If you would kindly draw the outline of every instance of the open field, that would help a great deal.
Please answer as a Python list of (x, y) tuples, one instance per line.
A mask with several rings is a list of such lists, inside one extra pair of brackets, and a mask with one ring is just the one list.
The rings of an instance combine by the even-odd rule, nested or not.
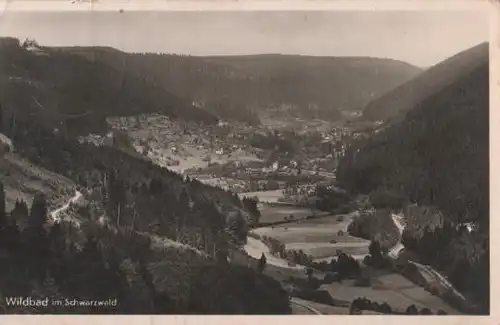
[(400, 274), (386, 272), (388, 273), (372, 277), (372, 285), (369, 287), (360, 287), (354, 286), (353, 280), (340, 283), (324, 284), (320, 288), (328, 291), (333, 298), (351, 301), (359, 297), (365, 297), (373, 301), (381, 302), (387, 302), (395, 311), (404, 312), (408, 306), (414, 304), (419, 309), (426, 307), (434, 311), (441, 309), (449, 314), (460, 314), (458, 311), (450, 306), (440, 298), (429, 293)]
[[(291, 215), (293, 220), (305, 219), (305, 218), (314, 214), (319, 216), (322, 215), (328, 215), (329, 213), (322, 212), (317, 210), (312, 210), (308, 208), (304, 208), (287, 205), (276, 205), (272, 206), (267, 204), (263, 204), (261, 210), (260, 208), (261, 214), (260, 222), (263, 223), (284, 221), (286, 217), (289, 221)], [(303, 223), (303, 220), (299, 221)]]
[[(363, 259), (368, 253), (369, 241), (346, 234), (348, 223), (358, 214), (352, 213), (347, 215), (337, 216), (328, 216), (316, 219), (304, 220), (293, 222), (278, 226), (257, 228), (251, 231), (259, 235), (272, 237), (283, 243), (287, 249), (301, 250), (313, 256), (316, 261), (329, 260), (337, 254), (337, 249), (349, 254), (358, 259)], [(412, 303), (420, 309), (427, 307), (434, 311), (441, 309), (449, 314), (459, 314), (458, 311), (439, 298), (426, 291), (400, 274), (389, 271), (381, 271), (369, 269), (364, 269), (371, 278), (371, 285), (367, 287), (360, 287), (355, 285), (353, 280), (345, 280), (340, 283), (335, 282), (321, 285), (320, 289), (328, 291), (333, 298), (344, 301), (352, 301), (357, 298), (364, 297), (380, 303), (387, 302), (395, 311), (403, 313)], [(291, 267), (283, 260), (267, 254), (268, 258), (268, 265), (273, 268), (272, 273), (276, 275), (280, 273), (279, 277), (286, 281), (287, 275), (296, 276), (299, 266)], [(267, 248), (263, 243), (259, 246), (259, 240), (251, 238), (254, 258), (260, 256), (259, 249), (266, 250)], [(315, 308), (326, 314), (344, 314), (349, 312), (337, 306), (331, 310)], [(321, 272), (315, 271), (314, 276), (321, 280), (325, 274)], [(299, 307), (296, 312), (300, 312)]]
[(306, 220), (302, 220), (284, 225), (269, 227), (263, 227), (255, 229), (252, 231), (262, 236), (268, 236), (276, 239), (283, 243), (287, 249), (302, 250), (306, 253), (312, 255), (315, 260), (330, 259), (337, 255), (338, 250), (352, 255), (361, 259), (368, 253), (369, 241), (359, 238), (351, 236), (346, 232), (349, 222), (354, 215), (353, 214), (338, 216), (327, 216), (315, 219)]
[(264, 191), (252, 192), (242, 193), (238, 195), (241, 197), (257, 197), (260, 202), (265, 203), (278, 203), (279, 199), (283, 198), (283, 194), (281, 189), (277, 189), (279, 190)]
[[(321, 285), (319, 290), (324, 290), (328, 292), (334, 300), (339, 301), (351, 302), (357, 298), (365, 297), (373, 301), (380, 303), (387, 302), (394, 311), (401, 313), (405, 312), (406, 308), (413, 304), (420, 309), (426, 307), (435, 312), (439, 309), (441, 309), (449, 314), (460, 314), (458, 311), (450, 306), (440, 298), (431, 294), (401, 275), (387, 270), (377, 270), (365, 268), (363, 272), (371, 277), (371, 283), (369, 287), (363, 287), (355, 286), (354, 280), (345, 280), (340, 283), (336, 282)], [(266, 253), (268, 260), (264, 273), (280, 281), (285, 288), (289, 288), (288, 280), (292, 277), (301, 279), (305, 278), (304, 269), (298, 266), (290, 267), (285, 261)], [(348, 308), (337, 306), (326, 305), (308, 301), (304, 301), (309, 306), (319, 311), (324, 314), (348, 314)], [(255, 239), (248, 237), (249, 241), (248, 245), (252, 247), (253, 258), (259, 258), (262, 250), (268, 252), (267, 246)], [(293, 308), (294, 313), (301, 314), (307, 313), (306, 308), (299, 307)], [(322, 279), (326, 273), (319, 271), (314, 271), (313, 276), (318, 279)], [(254, 267), (257, 261), (254, 259)]]

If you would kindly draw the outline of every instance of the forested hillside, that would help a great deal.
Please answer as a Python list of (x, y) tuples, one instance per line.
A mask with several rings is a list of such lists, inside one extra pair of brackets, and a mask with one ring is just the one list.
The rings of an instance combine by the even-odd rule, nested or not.
[(456, 82), (458, 78), (473, 71), (480, 65), (488, 62), (488, 43), (483, 43), (474, 47), (459, 53), (429, 68), (414, 78), (377, 98), (370, 102), (363, 110), (363, 116), (359, 119), (375, 121), (382, 120), (386, 121), (392, 118), (404, 117), (404, 114), (419, 104), (428, 97), (441, 91), (446, 87)]
[(340, 163), (337, 176), (340, 183), (354, 191), (367, 193), (381, 187), (385, 187), (405, 196), (410, 200), (422, 204), (435, 205), (447, 212), (458, 222), (476, 221), (486, 225), (488, 219), (488, 181), (489, 177), (488, 114), (488, 64), (483, 64), (472, 72), (464, 75), (450, 86), (421, 102), (411, 111), (401, 123), (395, 124), (376, 134), (366, 141), (357, 143), (351, 147), (346, 156)]
[[(13, 210), (0, 213), (1, 257), (7, 267), (0, 272), (0, 293), (4, 296), (30, 296), (34, 299), (77, 297), (81, 300), (98, 300), (117, 299), (116, 305), (105, 307), (80, 306), (75, 309), (52, 305), (51, 309), (2, 306), (10, 313), (97, 313), (153, 313), (260, 314), (289, 314), (288, 297), (278, 283), (248, 267), (228, 264), (230, 249), (235, 249), (246, 240), (246, 219), (250, 217), (242, 202), (234, 194), (190, 180), (116, 148), (110, 147), (97, 147), (57, 135), (32, 119), (18, 122), (16, 129), (8, 122), (2, 131), (14, 141), (18, 153), (32, 162), (72, 179), (86, 196), (87, 203), (70, 211), (81, 225), (76, 227), (70, 223), (52, 223), (49, 219), (45, 197), (40, 194), (36, 196), (31, 208), (22, 200), (16, 202)], [(1, 188), (2, 202), (6, 199)]]
[[(342, 186), (355, 193), (364, 193), (384, 199), (387, 207), (399, 210), (410, 202), (425, 206), (434, 206), (443, 212), (445, 223), (436, 228), (428, 226), (423, 219), (419, 229), (405, 230), (403, 241), (406, 249), (416, 252), (424, 263), (429, 264), (446, 274), (456, 287), (472, 297), (482, 306), (480, 310), (487, 311), (489, 302), (489, 108), (489, 67), (487, 62), (479, 62), (474, 69), (461, 74), (452, 84), (420, 101), (401, 119), (392, 123), (369, 139), (355, 143), (340, 162), (337, 172), (337, 179)], [(465, 223), (473, 223), (473, 232), (468, 232)]]
[[(47, 204), (43, 195), (37, 195), (30, 209), (24, 201), (18, 201), (12, 211), (5, 210), (3, 187), (0, 182), (0, 257), (3, 266), (0, 271), (0, 305), (3, 313), (18, 314), (164, 314), (289, 314), (288, 298), (278, 283), (245, 267), (223, 264), (198, 251), (171, 241), (158, 241), (146, 234), (137, 232), (133, 229), (108, 225), (100, 225), (90, 220), (84, 220), (78, 228), (67, 222), (52, 222), (48, 217)], [(11, 297), (30, 297), (31, 301), (47, 299), (47, 305), (11, 305)], [(19, 220), (26, 221), (26, 227), (19, 227)], [(91, 211), (87, 205), (79, 210)]]
[[(34, 116), (47, 126), (59, 128), (63, 131), (73, 134), (86, 134), (90, 131), (101, 131), (106, 128), (105, 117), (157, 112), (170, 116), (208, 123), (214, 123), (218, 120), (214, 115), (197, 108), (153, 83), (99, 61), (91, 62), (79, 56), (63, 52), (56, 49), (43, 47), (29, 47), (12, 38), (2, 38), (0, 42), (0, 101), (7, 112)], [(20, 106), (24, 108), (18, 112), (14, 109)]]
[(80, 185), (91, 190), (100, 201), (107, 202), (104, 213), (120, 226), (132, 226), (138, 230), (155, 232), (212, 252), (215, 244), (219, 249), (215, 250), (227, 254), (228, 239), (225, 235), (227, 226), (225, 216), (232, 211), (237, 212), (242, 223), (238, 231), (227, 230), (228, 235), (240, 234), (234, 239), (240, 241), (245, 239), (244, 224), (249, 214), (242, 209), (242, 204), (236, 195), (201, 183), (195, 180), (185, 179), (180, 175), (157, 166), (148, 161), (112, 147), (96, 147), (91, 144), (81, 144), (76, 141), (58, 136), (33, 122), (19, 122), (17, 130), (8, 129), (4, 131), (15, 141), (18, 152), (36, 164), (70, 178)]
[[(229, 264), (230, 250), (238, 249), (246, 240), (247, 223), (257, 203), (247, 199), (243, 204), (236, 195), (187, 178), (155, 165), (151, 162), (120, 147), (100, 147), (78, 142), (74, 135), (96, 130), (104, 131), (105, 116), (134, 114), (139, 112), (156, 111), (172, 116), (214, 121), (213, 116), (189, 105), (183, 106), (183, 101), (148, 82), (108, 67), (103, 63), (92, 63), (80, 57), (42, 48), (43, 54), (19, 47), (17, 40), (9, 39), (1, 42), (2, 59), (1, 64), (0, 131), (12, 140), (17, 154), (30, 162), (33, 172), (40, 167), (50, 170), (54, 179), (63, 176), (75, 183), (85, 197), (83, 205), (70, 207), (69, 212), (78, 223), (62, 222), (53, 224), (49, 217), (47, 199), (43, 187), (36, 191), (31, 209), (21, 196), (11, 211), (0, 208), (0, 258), (6, 266), (0, 273), (1, 309), (9, 313), (126, 313), (286, 314), (290, 312), (287, 294), (278, 283), (249, 267)], [(116, 305), (106, 307), (84, 306), (73, 308), (52, 305), (51, 309), (7, 306), (3, 298), (8, 296), (58, 299), (66, 297), (93, 300), (117, 299)], [(9, 170), (2, 170), (3, 179), (12, 187)], [(2, 185), (0, 203), (4, 207), (5, 193)], [(168, 106), (155, 106), (161, 102)]]
[(387, 59), (334, 57), (316, 57), (285, 55), (257, 55), (230, 57), (198, 57), (162, 54), (153, 54), (125, 53), (109, 48), (89, 48), (76, 47), (61, 49), (65, 52), (79, 54), (94, 62), (103, 62), (150, 81), (181, 97), (197, 103), (217, 115), (254, 123), (259, 112), (278, 109), (287, 109), (289, 113), (308, 118), (317, 117), (335, 121), (341, 117), (340, 110), (359, 110), (372, 99), (409, 80), (421, 71), (417, 68), (402, 62)]

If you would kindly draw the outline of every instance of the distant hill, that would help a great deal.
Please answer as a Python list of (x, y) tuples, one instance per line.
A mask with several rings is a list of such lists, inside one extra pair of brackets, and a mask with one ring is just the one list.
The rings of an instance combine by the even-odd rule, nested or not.
[(487, 43), (483, 43), (465, 51), (459, 53), (429, 68), (414, 78), (372, 101), (364, 108), (361, 120), (369, 120), (373, 121), (390, 119), (404, 113), (413, 108), (428, 97), (441, 91), (447, 86), (453, 83), (463, 75), (472, 71), (478, 66), (487, 62), (489, 56)]
[(250, 120), (263, 111), (283, 110), (303, 117), (336, 120), (340, 118), (342, 110), (359, 110), (374, 98), (409, 80), (422, 71), (418, 68), (395, 60), (361, 57), (314, 57), (308, 56), (267, 54), (263, 55), (198, 57), (180, 55), (125, 53), (109, 48), (96, 48), (75, 47), (61, 49), (67, 53), (80, 54), (94, 62), (103, 62), (148, 80), (180, 97), (193, 102), (222, 117), (228, 117), (244, 120)]
[[(337, 179), (343, 186), (357, 192), (368, 193), (378, 188), (387, 188), (405, 196), (412, 201), (422, 204), (434, 205), (446, 212), (448, 216), (459, 222), (474, 221), (487, 227), (489, 216), (489, 78), (488, 62), (479, 56), (473, 70), (467, 70), (458, 75), (454, 82), (428, 97), (418, 101), (403, 119), (390, 125), (367, 140), (357, 143), (349, 149), (347, 154), (338, 167)], [(470, 54), (480, 49), (476, 47)]]
[(105, 126), (105, 117), (115, 115), (129, 115), (153, 112), (162, 113), (172, 117), (209, 123), (217, 123), (217, 117), (194, 106), (149, 81), (99, 61), (91, 62), (79, 56), (52, 48), (41, 47), (23, 48), (16, 39), (5, 38), (0, 40), (0, 102), (7, 112), (15, 112), (20, 116), (31, 116), (50, 125), (61, 127), (67, 122), (67, 130), (78, 133), (88, 133), (89, 129), (97, 129), (102, 130)]

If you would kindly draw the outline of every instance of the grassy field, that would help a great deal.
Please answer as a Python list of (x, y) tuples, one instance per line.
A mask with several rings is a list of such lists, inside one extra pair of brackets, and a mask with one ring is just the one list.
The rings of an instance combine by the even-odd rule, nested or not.
[(290, 219), (290, 216), (293, 216), (293, 220), (303, 219), (314, 214), (318, 216), (328, 214), (317, 210), (313, 210), (306, 208), (297, 207), (283, 204), (284, 205), (274, 205), (264, 204), (260, 210), (261, 214), (260, 222), (263, 223), (284, 221), (285, 218)]
[[(401, 275), (390, 271), (365, 268), (363, 273), (371, 277), (371, 285), (368, 287), (361, 287), (355, 286), (354, 280), (345, 280), (340, 283), (336, 282), (321, 285), (320, 290), (325, 290), (337, 301), (351, 302), (357, 298), (365, 297), (373, 301), (380, 303), (387, 302), (393, 310), (403, 313), (407, 307), (413, 304), (420, 309), (426, 307), (435, 312), (440, 308), (449, 314), (460, 314), (458, 311), (451, 307), (440, 298), (431, 294)], [(298, 279), (305, 279), (306, 277), (304, 270), (280, 267), (269, 264), (267, 264), (264, 271), (265, 274), (281, 282), (285, 290), (291, 291), (293, 287), (289, 282), (290, 277)], [(349, 314), (348, 308), (337, 306), (333, 306), (312, 302), (306, 301), (307, 305), (311, 306), (324, 314), (337, 315)], [(232, 263), (243, 264), (255, 268), (257, 264), (257, 260), (249, 258), (242, 253), (238, 253), (234, 254)], [(292, 309), (295, 314), (310, 314), (307, 309), (299, 306), (294, 307), (292, 303)], [(326, 273), (318, 271), (314, 271), (313, 276), (318, 279), (323, 279)]]
[(369, 241), (359, 238), (351, 236), (346, 232), (347, 227), (353, 215), (349, 215), (335, 216), (327, 216), (315, 219), (303, 220), (278, 226), (257, 228), (252, 231), (260, 235), (272, 237), (283, 243), (287, 249), (302, 250), (306, 253), (312, 255), (315, 260), (330, 259), (337, 254), (337, 249), (356, 257), (363, 258), (368, 252)]
[[(357, 212), (345, 215), (325, 216), (320, 218), (305, 220), (298, 220), (277, 226), (260, 227), (252, 230), (257, 235), (275, 238), (285, 245), (286, 249), (295, 250), (301, 250), (313, 256), (316, 261), (329, 260), (337, 254), (337, 249), (349, 254), (358, 259), (361, 259), (368, 254), (368, 249), (370, 241), (349, 235), (346, 230), (350, 222), (357, 217)], [(403, 314), (410, 305), (414, 305), (419, 309), (426, 307), (435, 312), (440, 309), (450, 314), (461, 314), (438, 297), (431, 294), (401, 275), (388, 270), (382, 271), (365, 268), (364, 273), (370, 276), (371, 284), (367, 287), (356, 286), (353, 280), (322, 284), (319, 290), (327, 290), (335, 300), (352, 302), (354, 299), (364, 297), (379, 303), (387, 302), (392, 309)], [(263, 205), (261, 222), (269, 222), (282, 220), (293, 212), (295, 218), (300, 219), (300, 216), (310, 214), (310, 210), (292, 207)], [(304, 277), (303, 271), (276, 266), (268, 265), (265, 272), (281, 282), (286, 289), (289, 285), (287, 281), (291, 277), (300, 278)], [(306, 302), (312, 307), (325, 314), (348, 314), (348, 308), (338, 307)], [(298, 314), (307, 313), (306, 309), (296, 306), (293, 310)], [(389, 219), (385, 212), (381, 212), (371, 217)], [(314, 277), (322, 280), (325, 274), (319, 271), (314, 271)], [(391, 227), (383, 228), (396, 228), (395, 224), (390, 224)]]
[(283, 194), (281, 189), (277, 189), (279, 190), (263, 191), (254, 192), (242, 193), (238, 195), (241, 197), (245, 196), (248, 197), (257, 197), (261, 203), (278, 203), (279, 198), (283, 198)]
[(356, 287), (353, 280), (344, 281), (341, 283), (323, 284), (320, 288), (328, 291), (334, 298), (344, 300), (353, 300), (359, 297), (365, 297), (369, 299), (380, 303), (387, 302), (395, 311), (404, 312), (408, 306), (413, 304), (419, 309), (426, 307), (434, 311), (441, 309), (449, 314), (460, 314), (457, 310), (453, 308), (441, 299), (424, 290), (423, 288), (413, 283), (402, 275), (388, 272), (377, 275), (372, 275), (372, 282), (370, 287)]

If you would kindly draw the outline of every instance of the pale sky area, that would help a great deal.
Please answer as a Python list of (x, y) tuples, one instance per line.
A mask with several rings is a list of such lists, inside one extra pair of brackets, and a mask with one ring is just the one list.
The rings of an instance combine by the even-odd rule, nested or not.
[(11, 36), (21, 38), (35, 38), (39, 44), (49, 46), (110, 46), (129, 52), (157, 52), (199, 55), (228, 55), (274, 53), (325, 56), (365, 56), (397, 59), (422, 67), (427, 67), (470, 47), (488, 40), (488, 17), (482, 12), (394, 12), (340, 11), (292, 12), (279, 11), (241, 12), (72, 12), (7, 12), (0, 19), (0, 36)]

